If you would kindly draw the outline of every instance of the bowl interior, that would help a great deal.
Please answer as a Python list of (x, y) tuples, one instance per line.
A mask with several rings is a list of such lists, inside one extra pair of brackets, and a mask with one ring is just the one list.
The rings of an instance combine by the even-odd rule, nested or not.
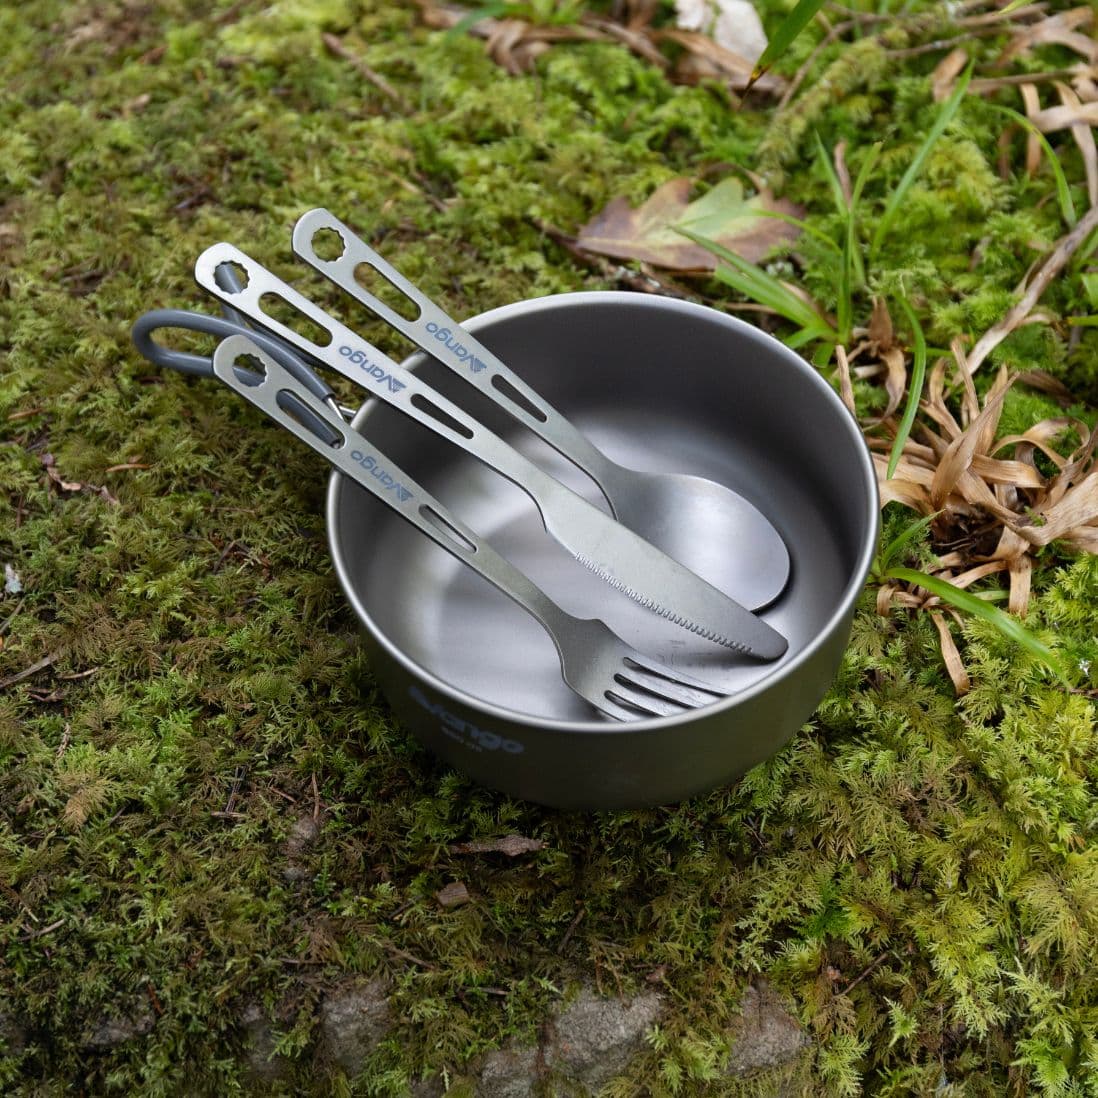
[[(789, 640), (789, 651), (779, 662), (748, 661), (647, 611), (590, 573), (546, 535), (533, 502), (521, 489), (387, 405), (370, 401), (355, 422), (372, 443), (533, 579), (565, 609), (581, 617), (602, 617), (628, 644), (739, 692), (793, 667), (860, 585), (874, 536), (876, 511), (871, 464), (855, 424), (825, 382), (799, 357), (763, 333), (724, 314), (668, 299), (617, 293), (587, 293), (539, 299), (493, 311), (467, 324), (477, 336), (616, 462), (640, 470), (695, 474), (724, 484), (755, 504), (783, 536), (791, 557), (791, 578), (781, 597), (762, 613)], [(592, 710), (563, 684), (553, 643), (538, 623), (511, 601), (360, 488), (342, 479), (332, 491), (329, 519), (333, 551), (344, 587), (365, 625), (407, 660), (471, 701), (491, 704), (527, 719), (591, 723)], [(598, 489), (586, 476), (450, 371), (419, 354), (409, 361), (423, 378), (590, 501), (606, 509)], [(695, 528), (675, 531), (680, 544), (712, 536), (712, 527), (701, 513)]]

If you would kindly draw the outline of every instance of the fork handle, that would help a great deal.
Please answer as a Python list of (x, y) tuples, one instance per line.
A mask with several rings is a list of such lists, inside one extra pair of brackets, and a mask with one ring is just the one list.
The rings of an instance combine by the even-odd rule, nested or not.
[[(339, 219), (325, 209), (319, 207), (304, 214), (293, 227), (292, 248), (300, 258), (428, 354), (453, 371), (517, 419), (590, 476), (600, 488), (616, 517), (616, 509), (609, 493), (615, 465), (589, 439), (476, 338), (457, 323)], [(364, 288), (355, 275), (363, 264), (373, 269), (416, 307), (417, 317), (407, 317)], [(317, 233), (327, 230), (338, 233), (345, 245), (341, 257), (326, 261), (316, 253), (313, 242)]]
[[(327, 404), (323, 402), (248, 335), (233, 335), (220, 342), (213, 355), (213, 370), (218, 379), (326, 459), (332, 465), (473, 570), (531, 614), (550, 634), (561, 658), (560, 637), (578, 620), (558, 606), (544, 591), (368, 441)], [(245, 355), (261, 361), (264, 377), (256, 384), (256, 371), (240, 361)]]

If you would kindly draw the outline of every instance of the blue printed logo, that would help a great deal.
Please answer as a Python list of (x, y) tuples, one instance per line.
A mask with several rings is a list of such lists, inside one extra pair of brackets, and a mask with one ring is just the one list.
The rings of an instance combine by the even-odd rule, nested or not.
[(505, 738), (496, 733), (481, 728), (466, 720), (425, 696), (416, 685), (409, 688), (409, 696), (427, 712), (441, 721), (440, 729), (445, 735), (466, 747), (476, 751), (493, 751), (500, 750), (509, 754), (518, 754), (524, 752), (524, 745), (516, 740)]
[(354, 449), (351, 454), (352, 459), (358, 463), (380, 481), (383, 488), (392, 491), (402, 503), (413, 497), (412, 492), (403, 486), (379, 464), (375, 457)]
[(436, 322), (428, 322), (426, 326), (427, 331), (438, 341), (444, 344), (449, 351), (464, 365), (469, 365), (474, 373), (478, 373), (486, 368), (486, 364), (477, 357), (455, 338), (448, 327), (440, 327)]
[(387, 384), (390, 392), (397, 393), (406, 387), (406, 383), (398, 380), (390, 373), (370, 362), (364, 351), (358, 350), (343, 344), (339, 349), (339, 353), (350, 360), (353, 364), (362, 366), (365, 372), (379, 382)]

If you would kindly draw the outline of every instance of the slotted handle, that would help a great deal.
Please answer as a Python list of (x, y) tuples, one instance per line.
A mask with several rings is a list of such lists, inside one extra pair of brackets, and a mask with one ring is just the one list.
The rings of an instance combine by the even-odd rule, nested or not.
[[(526, 491), (544, 513), (544, 497), (561, 488), (555, 480), (465, 412), (333, 317), (238, 248), (228, 243), (218, 243), (205, 250), (196, 262), (195, 276), (200, 286), (221, 301), (322, 364), (326, 365), (478, 458)], [(326, 334), (328, 343), (318, 343), (274, 317), (263, 302), (269, 298), (289, 306)], [(227, 289), (218, 277), (218, 269), (227, 264), (243, 273), (241, 289)]]
[(553, 637), (559, 651), (556, 633), (563, 635), (574, 620), (527, 577), (413, 479), (291, 375), (289, 371), (247, 335), (234, 335), (223, 340), (214, 351), (213, 368), (216, 377), (286, 430), (304, 442), (348, 478), (357, 483), (435, 542), (482, 576), (538, 620)]
[[(599, 486), (613, 510), (615, 504), (608, 494), (609, 460), (573, 425), (494, 354), (427, 297), (419, 289), (328, 210), (319, 207), (304, 214), (293, 227), (292, 248), (300, 258), (421, 349), (437, 359), (533, 431), (557, 451), (585, 471)], [(364, 287), (357, 276), (363, 264), (373, 270), (415, 306), (417, 314), (413, 319), (404, 315)], [(343, 253), (336, 259), (323, 259), (313, 245), (319, 233), (334, 232), (343, 240)]]

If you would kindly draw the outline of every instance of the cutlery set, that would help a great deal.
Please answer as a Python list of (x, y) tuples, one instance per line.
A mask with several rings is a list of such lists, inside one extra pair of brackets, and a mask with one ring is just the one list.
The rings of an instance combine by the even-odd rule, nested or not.
[[(778, 600), (790, 581), (790, 553), (773, 524), (747, 498), (712, 480), (680, 474), (637, 471), (616, 463), (477, 338), (448, 316), (342, 222), (321, 208), (301, 216), (293, 231), (293, 250), (305, 263), (522, 424), (595, 483), (610, 513), (579, 495), (455, 403), (232, 244), (216, 243), (196, 260), (195, 280), (222, 305), (222, 317), (165, 308), (147, 313), (133, 326), (134, 345), (155, 364), (217, 379), (321, 455), (339, 471), (525, 609), (552, 638), (566, 685), (605, 717), (621, 721), (670, 716), (716, 703), (729, 692), (627, 645), (601, 620), (570, 615), (527, 576), (354, 428), (316, 367), (332, 370), (448, 441), (520, 488), (534, 504), (546, 533), (596, 576), (652, 612), (726, 650), (730, 658), (775, 662), (787, 652), (788, 641), (758, 613)], [(154, 339), (154, 333), (170, 328), (199, 331), (221, 339), (211, 358), (172, 349)], [(401, 298), (401, 312), (363, 286), (383, 279)], [(689, 536), (701, 517), (722, 531), (722, 544)], [(302, 318), (296, 327), (279, 317)]]

